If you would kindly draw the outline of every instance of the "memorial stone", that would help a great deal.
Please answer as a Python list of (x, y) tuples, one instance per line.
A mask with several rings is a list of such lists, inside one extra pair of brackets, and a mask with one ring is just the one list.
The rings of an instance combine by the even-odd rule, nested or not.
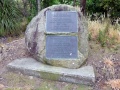
[(39, 12), (32, 20), (27, 27), (27, 29), (25, 33), (25, 40), (26, 46), (29, 52), (33, 55), (34, 59), (29, 57), (30, 58), (25, 58), (17, 59), (8, 64), (7, 67), (8, 70), (14, 72), (19, 72), (26, 75), (39, 77), (45, 79), (55, 80), (60, 81), (74, 83), (90, 85), (94, 85), (95, 81), (95, 77), (94, 70), (92, 66), (84, 66), (80, 67), (86, 60), (88, 56), (88, 37), (87, 24), (84, 17), (83, 16), (80, 11), (75, 9), (74, 7), (67, 5), (53, 5), (55, 6), (48, 7)]
[(86, 60), (88, 56), (88, 47), (89, 49), (88, 40), (88, 36), (87, 23), (81, 12), (73, 7), (68, 5), (55, 5), (46, 8), (39, 12), (37, 16), (34, 17), (27, 27), (25, 34), (25, 41), (28, 51), (32, 54), (35, 59), (46, 64), (47, 64), (60, 67), (71, 68), (79, 68)]

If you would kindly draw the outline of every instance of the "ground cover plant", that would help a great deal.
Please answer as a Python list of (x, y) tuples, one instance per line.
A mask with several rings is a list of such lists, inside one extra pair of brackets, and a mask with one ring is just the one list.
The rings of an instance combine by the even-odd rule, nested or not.
[(115, 45), (115, 44), (119, 44), (120, 42), (120, 25), (118, 24), (112, 25), (109, 20), (105, 20), (105, 21), (101, 23), (98, 19), (97, 21), (88, 21), (88, 25), (89, 35), (89, 40), (92, 40), (97, 42), (101, 44), (101, 46), (105, 47), (103, 46), (111, 47)]

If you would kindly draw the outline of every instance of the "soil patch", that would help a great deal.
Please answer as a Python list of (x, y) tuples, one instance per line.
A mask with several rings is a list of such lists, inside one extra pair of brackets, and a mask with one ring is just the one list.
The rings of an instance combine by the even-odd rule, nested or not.
[[(91, 65), (94, 67), (96, 76), (96, 81), (95, 85), (91, 88), (92, 87), (87, 87), (83, 85), (72, 84), (63, 82), (54, 81), (46, 80), (31, 76), (24, 75), (20, 73), (16, 73), (8, 72), (6, 68), (7, 64), (11, 62), (15, 59), (28, 57), (32, 57), (27, 51), (26, 47), (25, 46), (25, 40), (23, 37), (22, 39), (14, 40), (12, 42), (6, 43), (8, 42), (2, 42), (4, 43), (0, 44), (0, 52), (1, 56), (0, 65), (0, 85), (3, 86), (3, 84), (5, 88), (9, 88), (9, 90), (112, 90), (114, 88), (120, 89), (120, 81), (119, 83), (120, 75), (120, 68), (119, 70), (120, 64), (120, 45), (116, 45), (115, 47), (111, 48), (103, 48), (98, 44), (97, 44), (94, 42), (89, 42), (90, 44), (90, 48), (89, 57), (87, 61), (84, 65)], [(114, 82), (118, 85), (111, 86), (111, 80), (115, 80), (112, 82)]]

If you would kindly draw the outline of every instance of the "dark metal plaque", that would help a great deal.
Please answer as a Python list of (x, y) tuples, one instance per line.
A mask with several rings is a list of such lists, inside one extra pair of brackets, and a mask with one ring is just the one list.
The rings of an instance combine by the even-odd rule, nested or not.
[(47, 35), (46, 40), (46, 58), (50, 59), (51, 58), (68, 58), (66, 59), (77, 58), (78, 56), (78, 50), (77, 52), (78, 48), (78, 42), (77, 44), (78, 41), (77, 36), (61, 36), (51, 35)]
[(77, 25), (78, 27), (77, 22), (77, 17), (78, 19), (77, 12), (75, 11), (46, 11), (46, 31), (49, 32), (78, 32)]

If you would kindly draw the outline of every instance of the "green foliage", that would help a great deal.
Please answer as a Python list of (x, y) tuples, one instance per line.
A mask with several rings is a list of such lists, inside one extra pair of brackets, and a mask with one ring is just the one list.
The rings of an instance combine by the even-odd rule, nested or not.
[(36, 0), (28, 0), (29, 4), (29, 16), (27, 17), (28, 19), (29, 22), (37, 13), (37, 4)]
[(109, 35), (108, 31), (109, 32), (110, 25), (110, 21), (107, 21), (107, 25), (106, 25), (104, 30), (99, 30), (98, 38), (97, 39), (99, 43), (100, 43), (102, 47), (106, 47), (104, 46), (110, 47), (115, 44), (115, 37), (110, 38)]
[(86, 7), (87, 11), (89, 14), (93, 14), (97, 12), (98, 12), (98, 13), (102, 11), (103, 9), (104, 8), (100, 7), (100, 1), (98, 0), (87, 0), (86, 3)]
[(92, 33), (89, 33), (88, 39), (89, 41), (92, 40)]
[(104, 47), (106, 44), (107, 40), (107, 36), (104, 30), (103, 31), (101, 30), (100, 29), (98, 37), (98, 41), (99, 41), (102, 47)]
[(109, 15), (111, 19), (115, 19), (119, 17), (120, 17), (120, 0), (87, 0), (87, 6), (86, 4), (87, 8), (86, 6), (87, 12), (87, 13), (91, 15), (92, 14), (97, 14), (95, 13), (103, 14), (104, 16), (104, 13), (106, 18), (108, 15)]
[(111, 18), (115, 18), (120, 17), (120, 0), (103, 0), (100, 4), (100, 6), (104, 8), (106, 11), (107, 9), (109, 13)]
[(110, 42), (108, 35), (110, 25), (110, 21), (108, 20), (106, 20), (106, 24), (107, 23), (104, 29), (105, 30), (99, 30), (98, 39), (98, 40), (100, 43), (102, 47), (107, 46), (105, 45), (109, 43), (107, 42)]
[(55, 4), (60, 4), (58, 0), (41, 0), (41, 7), (42, 9)]
[[(40, 6), (41, 10), (47, 7), (54, 5), (62, 4), (66, 4), (73, 5), (73, 0), (40, 0)], [(29, 22), (37, 13), (37, 2), (36, 1), (38, 0), (28, 0), (28, 4), (27, 9), (29, 10), (27, 10), (29, 14), (29, 16), (27, 16)], [(78, 1), (76, 1), (76, 4), (78, 4)]]
[(19, 34), (20, 30), (17, 29), (19, 29), (19, 25), (21, 18), (21, 16), (19, 15), (21, 15), (19, 11), (16, 6), (16, 2), (13, 0), (0, 0), (0, 22), (1, 20), (0, 25), (0, 36), (11, 35), (9, 36), (13, 35), (17, 34), (15, 35)]
[[(73, 0), (57, 0), (61, 3), (59, 4), (64, 4), (73, 5)], [(76, 4), (78, 1), (76, 0)]]
[[(41, 0), (41, 8), (45, 8), (52, 5), (62, 4), (66, 4), (71, 5), (73, 4), (73, 0)], [(76, 3), (77, 3), (77, 2), (76, 1)]]

